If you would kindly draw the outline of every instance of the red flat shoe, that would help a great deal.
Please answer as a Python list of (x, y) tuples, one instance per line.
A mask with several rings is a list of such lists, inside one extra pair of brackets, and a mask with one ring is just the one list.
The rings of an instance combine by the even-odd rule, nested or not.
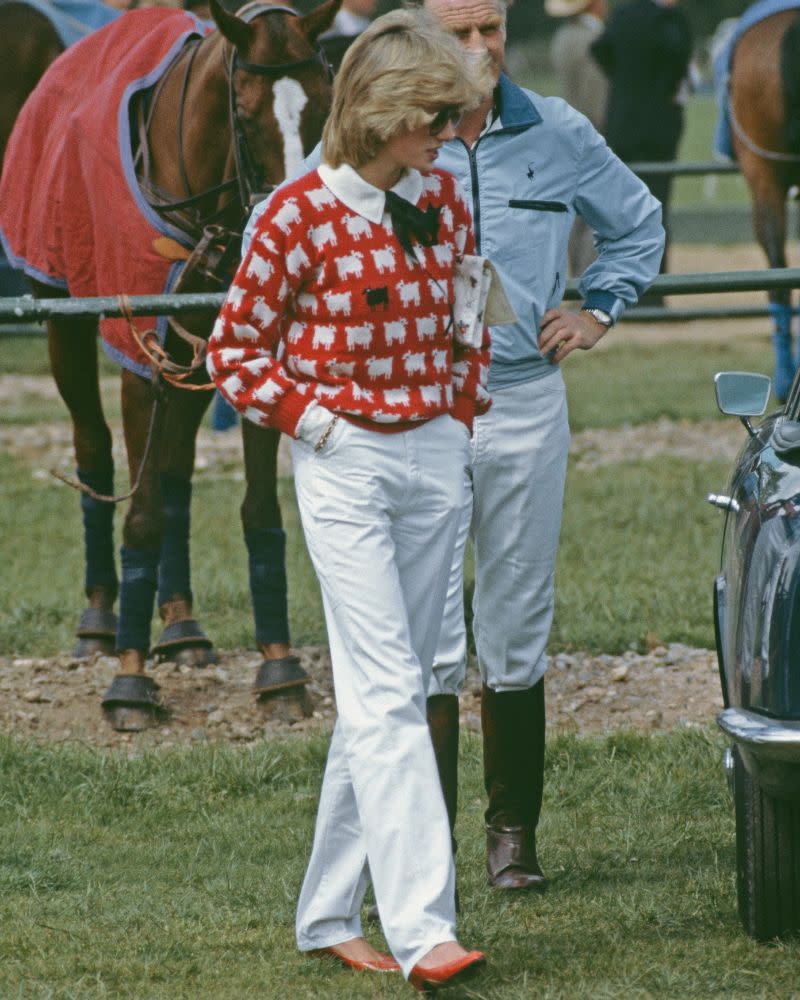
[(400, 966), (390, 955), (382, 953), (380, 959), (376, 961), (361, 961), (347, 957), (333, 946), (309, 952), (316, 957), (332, 956), (338, 960), (347, 967), (357, 971), (394, 972), (400, 972)]
[(486, 958), (484, 954), (478, 951), (472, 951), (460, 959), (443, 965), (421, 969), (419, 965), (414, 966), (409, 975), (409, 982), (420, 992), (424, 994), (431, 994), (440, 987), (448, 986), (473, 974), (478, 968), (486, 963)]

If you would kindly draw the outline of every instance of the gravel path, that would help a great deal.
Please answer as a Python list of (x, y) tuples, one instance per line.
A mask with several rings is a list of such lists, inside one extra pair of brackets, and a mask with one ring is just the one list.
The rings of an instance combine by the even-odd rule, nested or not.
[[(201, 669), (165, 662), (152, 666), (151, 673), (171, 714), (158, 727), (135, 734), (114, 732), (102, 716), (99, 701), (118, 668), (115, 658), (98, 656), (88, 661), (71, 658), (0, 658), (0, 729), (44, 741), (77, 740), (96, 746), (166, 746), (204, 741), (249, 742), (280, 732), (330, 731), (335, 712), (328, 653), (324, 647), (305, 647), (297, 651), (312, 680), (309, 686), (313, 715), (293, 724), (270, 716), (255, 701), (250, 689), (260, 659), (257, 654), (242, 650), (223, 653), (219, 665)], [(658, 730), (680, 725), (704, 725), (713, 720), (721, 706), (715, 654), (674, 643), (642, 654), (630, 651), (620, 656), (576, 654), (554, 656), (546, 680), (550, 732), (597, 733), (619, 728)], [(461, 698), (462, 725), (470, 730), (480, 728), (480, 678), (471, 670)]]

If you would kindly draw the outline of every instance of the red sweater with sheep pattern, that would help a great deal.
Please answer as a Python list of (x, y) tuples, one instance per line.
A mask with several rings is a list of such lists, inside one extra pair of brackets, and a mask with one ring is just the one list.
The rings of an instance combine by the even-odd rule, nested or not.
[(208, 343), (208, 370), (222, 394), (251, 421), (295, 436), (298, 422), (312, 401), (379, 432), (402, 430), (448, 411), (471, 428), (473, 415), (487, 411), (491, 402), (485, 390), (489, 361), (488, 331), (481, 350), (455, 344), (449, 324), (456, 254), (474, 252), (472, 225), (465, 199), (451, 174), (435, 170), (422, 176), (422, 193), (416, 205), (424, 209), (430, 204), (441, 209), (438, 243), (431, 247), (415, 246), (418, 261), (402, 251), (386, 214), (378, 224), (340, 202), (315, 170), (282, 188), (259, 221)]

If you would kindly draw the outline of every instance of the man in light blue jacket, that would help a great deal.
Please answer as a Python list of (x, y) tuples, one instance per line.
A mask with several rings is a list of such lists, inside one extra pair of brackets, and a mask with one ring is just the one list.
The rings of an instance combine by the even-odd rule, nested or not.
[[(506, 0), (418, 0), (442, 26), (454, 34), (473, 58), (488, 61), (497, 86), (479, 107), (462, 118), (456, 139), (443, 145), (437, 164), (455, 174), (470, 199), (478, 251), (495, 263), (518, 319), (514, 324), (493, 327), (489, 390), (494, 401), (490, 412), (475, 421), (465, 507), (428, 703), (428, 717), (451, 825), (455, 824), (458, 738), (458, 694), (465, 676), (467, 652), (463, 605), (463, 554), (469, 534), (475, 549), (474, 633), (483, 686), (482, 713), (486, 793), (487, 873), (491, 886), (510, 889), (540, 888), (546, 883), (537, 859), (535, 837), (543, 793), (545, 712), (543, 678), (554, 603), (554, 569), (560, 526), (569, 439), (565, 389), (559, 365), (575, 349), (591, 349), (657, 275), (665, 241), (660, 206), (643, 183), (620, 162), (588, 120), (559, 98), (545, 98), (517, 87), (504, 73)], [(599, 257), (579, 278), (583, 304), (579, 310), (562, 310), (569, 233), (576, 213), (593, 229)], [(319, 163), (319, 153), (305, 163), (308, 170)]]
[[(587, 119), (559, 98), (544, 98), (516, 86), (503, 72), (507, 4), (502, 0), (422, 0), (422, 4), (477, 59), (489, 61), (498, 84), (493, 94), (461, 121), (458, 138), (444, 145), (437, 164), (456, 175), (469, 196), (479, 252), (490, 258), (498, 269), (518, 319), (516, 323), (492, 328), (491, 410), (475, 422), (469, 475), (471, 506), (465, 513), (428, 703), (430, 724), (451, 821), (455, 821), (459, 691), (467, 663), (462, 591), (463, 550), (469, 532), (475, 549), (474, 635), (483, 685), (482, 698), (488, 877), (494, 887), (512, 889), (541, 888), (545, 881), (537, 859), (535, 837), (543, 791), (545, 713), (543, 676), (554, 603), (554, 569), (560, 526), (569, 437), (565, 389), (559, 365), (575, 349), (591, 349), (657, 275), (664, 242), (660, 206), (644, 184), (621, 163)], [(578, 213), (594, 232), (599, 256), (579, 278), (584, 301), (580, 310), (562, 310), (569, 232)]]

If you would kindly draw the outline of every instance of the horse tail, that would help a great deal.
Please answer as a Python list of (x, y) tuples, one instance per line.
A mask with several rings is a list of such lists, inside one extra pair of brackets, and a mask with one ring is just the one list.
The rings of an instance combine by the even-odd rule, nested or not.
[(800, 14), (792, 22), (784, 34), (781, 43), (781, 72), (784, 102), (784, 135), (787, 151), (791, 153), (800, 154)]

